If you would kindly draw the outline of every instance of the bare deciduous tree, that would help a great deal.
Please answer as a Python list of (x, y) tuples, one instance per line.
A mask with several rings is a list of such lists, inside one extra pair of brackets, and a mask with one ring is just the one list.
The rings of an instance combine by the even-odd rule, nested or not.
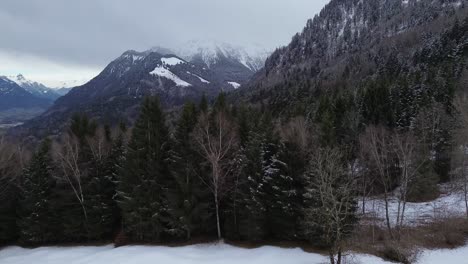
[(389, 133), (384, 127), (369, 126), (360, 138), (360, 146), (370, 166), (372, 166), (376, 171), (378, 175), (377, 179), (378, 179), (383, 188), (384, 194), (385, 211), (386, 223), (389, 234), (393, 239), (393, 235), (389, 213), (389, 196), (391, 189), (392, 182), (389, 167), (391, 161), (390, 148), (391, 150)]
[(57, 161), (57, 165), (61, 171), (60, 175), (68, 184), (72, 190), (75, 197), (81, 206), (85, 222), (85, 226), (87, 226), (88, 220), (87, 212), (85, 204), (85, 196), (83, 186), (83, 180), (85, 172), (83, 172), (80, 163), (80, 145), (79, 141), (74, 137), (67, 134), (62, 137), (62, 139), (60, 143), (55, 142), (53, 146), (54, 159)]
[(464, 195), (466, 216), (468, 219), (468, 174), (466, 170), (468, 165), (468, 110), (466, 106), (466, 99), (459, 97), (459, 99), (455, 101), (455, 108), (457, 109), (459, 117), (459, 127), (455, 133), (456, 143), (457, 145), (454, 150), (454, 162), (456, 162), (455, 171), (458, 181), (460, 181), (463, 189)]
[(310, 180), (305, 192), (312, 199), (317, 199), (320, 206), (316, 208), (312, 207), (305, 210), (305, 225), (310, 227), (319, 226), (323, 231), (323, 239), (330, 247), (329, 255), (331, 264), (338, 264), (342, 263), (343, 243), (346, 236), (352, 229), (355, 208), (356, 178), (347, 170), (341, 150), (327, 148), (320, 149), (313, 155), (310, 170)]
[(0, 201), (5, 191), (5, 190), (13, 184), (18, 186), (19, 177), (21, 173), (24, 168), (26, 153), (24, 149), (20, 145), (16, 145), (8, 142), (4, 137), (0, 137)]
[(425, 161), (425, 159), (418, 159), (417, 146), (417, 142), (413, 135), (409, 132), (404, 133), (395, 133), (392, 137), (392, 142), (393, 150), (397, 157), (400, 171), (398, 182), (399, 186), (398, 193), (398, 204), (396, 226), (399, 230), (403, 224), (408, 194), (412, 184), (417, 176), (418, 171)]
[(201, 153), (211, 166), (211, 174), (208, 180), (202, 178), (209, 188), (213, 195), (215, 205), (217, 225), (217, 230), (218, 238), (222, 239), (221, 231), (219, 211), (220, 202), (227, 188), (228, 178), (232, 174), (233, 164), (231, 161), (231, 155), (235, 148), (237, 143), (234, 127), (224, 112), (217, 112), (211, 119), (209, 115), (203, 114), (200, 116), (198, 124), (194, 131), (194, 138), (198, 145)]

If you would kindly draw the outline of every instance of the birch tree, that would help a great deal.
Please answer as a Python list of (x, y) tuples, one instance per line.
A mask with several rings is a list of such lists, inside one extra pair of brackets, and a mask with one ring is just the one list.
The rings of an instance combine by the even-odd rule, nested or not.
[(455, 134), (456, 142), (456, 146), (454, 152), (455, 157), (454, 162), (456, 163), (455, 170), (455, 174), (458, 180), (461, 184), (463, 190), (465, 206), (466, 217), (468, 218), (468, 174), (467, 170), (468, 162), (468, 110), (466, 106), (466, 99), (458, 99), (455, 103), (455, 107), (458, 113), (459, 123), (458, 129), (457, 129)]
[(414, 137), (408, 132), (404, 133), (395, 133), (392, 138), (392, 142), (393, 150), (397, 157), (400, 172), (398, 179), (399, 188), (398, 191), (398, 204), (396, 225), (399, 230), (403, 224), (407, 200), (411, 185), (416, 179), (420, 167), (424, 164), (425, 160), (418, 158), (417, 143)]
[(213, 200), (215, 205), (215, 209), (218, 239), (222, 238), (220, 222), (220, 202), (227, 190), (228, 186), (228, 180), (234, 167), (231, 161), (231, 157), (236, 147), (237, 142), (234, 125), (231, 122), (224, 111), (219, 111), (210, 116), (204, 113), (201, 114), (198, 124), (194, 131), (194, 138), (203, 156), (209, 164), (211, 169), (211, 173), (208, 179), (203, 179), (213, 195)]
[(385, 213), (386, 225), (390, 236), (393, 237), (393, 235), (389, 212), (389, 197), (392, 185), (391, 173), (390, 172), (391, 157), (390, 148), (391, 150), (389, 133), (384, 127), (369, 126), (360, 138), (360, 146), (368, 162), (368, 165), (372, 166), (376, 171), (378, 181), (382, 186), (384, 194)]

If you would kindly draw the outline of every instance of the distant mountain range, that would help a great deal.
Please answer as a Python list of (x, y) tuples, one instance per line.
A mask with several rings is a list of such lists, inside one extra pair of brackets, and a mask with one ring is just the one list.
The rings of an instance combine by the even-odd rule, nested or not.
[(42, 98), (53, 100), (55, 100), (61, 96), (57, 91), (56, 89), (52, 89), (42, 84), (25, 78), (22, 74), (19, 74), (15, 76), (10, 76), (6, 77), (8, 78), (33, 95)]
[(266, 51), (247, 51), (246, 49), (225, 44), (217, 44), (210, 42), (193, 41), (187, 44), (185, 49), (179, 48), (171, 49), (158, 47), (141, 52), (130, 50), (125, 52), (113, 61), (99, 74), (87, 83), (76, 87), (64, 96), (59, 98), (46, 112), (22, 126), (17, 131), (42, 135), (59, 133), (72, 114), (76, 112), (83, 112), (96, 119), (111, 123), (124, 120), (131, 121), (136, 118), (138, 108), (143, 98), (148, 95), (157, 95), (166, 109), (170, 109), (181, 105), (188, 100), (198, 101), (205, 94), (209, 99), (216, 96), (222, 91), (228, 92), (239, 88), (249, 80), (262, 66), (267, 55)]
[(0, 76), (0, 123), (7, 122), (21, 122), (31, 118), (39, 114), (44, 111), (53, 104), (53, 102), (61, 96), (66, 94), (69, 90), (65, 89), (58, 90), (49, 88), (42, 84), (25, 78), (21, 73), (15, 76)]
[[(5, 77), (0, 77), (0, 110), (4, 110), (12, 108), (30, 108), (34, 107), (45, 108), (52, 104), (52, 100), (42, 97), (38, 96), (25, 89), (20, 86), (15, 82)], [(39, 93), (39, 91), (35, 91), (35, 93)]]

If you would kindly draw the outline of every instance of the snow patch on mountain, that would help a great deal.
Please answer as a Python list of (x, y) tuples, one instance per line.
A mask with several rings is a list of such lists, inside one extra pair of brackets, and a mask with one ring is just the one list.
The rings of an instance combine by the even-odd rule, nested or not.
[(222, 57), (237, 61), (252, 71), (256, 72), (262, 68), (266, 59), (271, 52), (257, 45), (252, 45), (248, 47), (243, 47), (239, 45), (236, 45), (207, 40), (192, 40), (183, 44), (172, 48), (173, 52), (168, 49), (157, 47), (152, 48), (151, 51), (160, 53), (166, 55), (173, 53), (188, 61), (192, 61), (195, 59), (200, 59), (210, 68), (221, 60)]
[(229, 84), (235, 89), (237, 89), (242, 85), (236, 82), (231, 82), (233, 81), (227, 83)]
[(157, 66), (154, 70), (150, 72), (150, 74), (168, 79), (174, 82), (178, 86), (183, 87), (187, 87), (191, 86), (191, 84), (186, 82), (170, 71), (162, 66)]
[(141, 60), (145, 58), (145, 56), (137, 55), (132, 55), (132, 60), (135, 62)]
[(174, 57), (170, 57), (168, 58), (163, 58), (161, 59), (162, 63), (170, 66), (174, 66), (176, 65), (185, 63), (186, 62), (178, 58)]
[(210, 82), (197, 75), (192, 73), (188, 71), (187, 70), (187, 74), (189, 74), (193, 76), (198, 78), (201, 82), (209, 84)]

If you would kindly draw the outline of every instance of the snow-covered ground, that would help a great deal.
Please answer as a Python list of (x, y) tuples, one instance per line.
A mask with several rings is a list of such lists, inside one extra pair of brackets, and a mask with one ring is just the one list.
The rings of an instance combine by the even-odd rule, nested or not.
[[(404, 216), (404, 225), (413, 226), (424, 224), (440, 218), (456, 216), (464, 216), (466, 213), (464, 195), (462, 191), (454, 191), (452, 187), (448, 185), (440, 185), (441, 195), (434, 201), (419, 203), (407, 203)], [(379, 197), (373, 197), (366, 199), (365, 207), (367, 215), (376, 217), (380, 223), (383, 223), (385, 219), (385, 204), (383, 198)], [(398, 211), (398, 199), (394, 194), (389, 200), (389, 213), (391, 222), (395, 225)], [(362, 200), (359, 200), (359, 207), (362, 208)], [(361, 213), (362, 209), (359, 210)]]
[[(327, 257), (317, 254), (311, 253), (307, 253), (298, 248), (290, 249), (286, 249), (268, 246), (254, 249), (248, 249), (240, 248), (224, 244), (205, 244), (192, 246), (178, 247), (146, 246), (128, 246), (116, 248), (112, 246), (88, 247), (43, 247), (35, 249), (25, 249), (18, 247), (8, 247), (0, 251), (0, 263), (5, 264), (26, 264), (30, 263), (41, 264), (105, 264), (109, 263), (116, 264), (152, 264), (156, 263), (167, 264), (213, 264), (217, 263), (230, 264), (238, 263), (247, 264), (316, 264), (327, 263)], [(352, 261), (345, 262), (349, 264), (352, 263), (374, 264), (389, 263), (384, 261), (377, 257), (365, 255), (357, 255), (352, 257)]]
[[(152, 264), (156, 263), (169, 264), (213, 264), (217, 263), (230, 264), (238, 263), (247, 264), (316, 264), (329, 263), (327, 257), (314, 253), (308, 253), (298, 248), (287, 249), (269, 246), (253, 249), (240, 248), (225, 244), (203, 244), (181, 247), (146, 246), (128, 246), (115, 248), (111, 245), (107, 246), (53, 247), (44, 247), (33, 249), (26, 249), (18, 247), (8, 247), (0, 250), (0, 264), (27, 264), (31, 263), (40, 264), (105, 264), (109, 263), (116, 264)], [(468, 246), (451, 250), (425, 250), (421, 252), (417, 262), (421, 264), (436, 264), (447, 263), (468, 264)], [(374, 256), (359, 254), (346, 256), (345, 264), (387, 264), (391, 263)]]

